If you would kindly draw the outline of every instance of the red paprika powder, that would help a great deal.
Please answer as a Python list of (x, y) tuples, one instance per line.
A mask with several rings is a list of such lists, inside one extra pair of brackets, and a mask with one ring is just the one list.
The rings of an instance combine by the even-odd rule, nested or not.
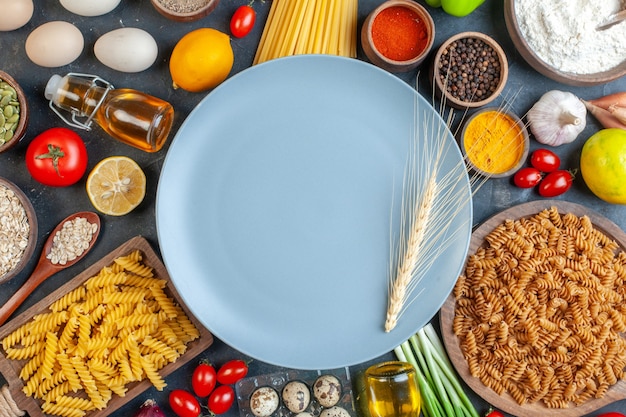
[(374, 19), (372, 26), (372, 38), (375, 48), (383, 55), (390, 59), (397, 61), (407, 61), (413, 59), (423, 52), (428, 43), (428, 30), (426, 24), (414, 10), (401, 6), (392, 6), (381, 11)]

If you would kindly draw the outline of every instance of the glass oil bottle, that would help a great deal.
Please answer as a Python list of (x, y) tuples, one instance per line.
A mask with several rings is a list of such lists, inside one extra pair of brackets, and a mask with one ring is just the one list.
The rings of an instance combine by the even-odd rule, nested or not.
[[(116, 89), (109, 83), (99, 77), (86, 74), (70, 73), (64, 76), (52, 75), (45, 88), (45, 96), (50, 102), (51, 109), (69, 125), (81, 129), (90, 130), (93, 120), (112, 137), (122, 142), (148, 152), (156, 152), (162, 148), (168, 138), (174, 119), (174, 110), (171, 104), (163, 100), (136, 90), (126, 88)], [(70, 112), (71, 118), (67, 118), (62, 111)]]
[(365, 372), (364, 381), (369, 413), (371, 417), (418, 417), (421, 409), (421, 401), (415, 368), (409, 363), (398, 361), (389, 361), (370, 366)]

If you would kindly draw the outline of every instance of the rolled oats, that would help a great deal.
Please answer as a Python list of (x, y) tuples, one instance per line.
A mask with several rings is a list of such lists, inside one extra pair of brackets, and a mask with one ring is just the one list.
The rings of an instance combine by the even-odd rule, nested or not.
[(30, 226), (26, 211), (18, 196), (11, 190), (4, 186), (0, 185), (0, 277), (4, 276), (15, 268), (21, 260), (28, 245), (29, 239)]
[(46, 257), (54, 264), (64, 265), (74, 260), (84, 253), (88, 249), (94, 233), (97, 231), (99, 225), (91, 223), (86, 219), (81, 217), (77, 217), (64, 223), (61, 229), (57, 231), (53, 238), (53, 242), (50, 252)]

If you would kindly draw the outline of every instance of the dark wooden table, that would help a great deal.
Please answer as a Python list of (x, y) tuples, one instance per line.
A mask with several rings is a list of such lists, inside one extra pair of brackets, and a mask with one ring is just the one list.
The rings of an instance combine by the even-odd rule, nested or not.
[[(35, 0), (35, 12), (31, 21), (19, 30), (0, 33), (0, 68), (14, 76), (28, 95), (31, 117), (26, 137), (11, 151), (0, 155), (0, 175), (16, 183), (30, 198), (36, 210), (39, 222), (38, 253), (51, 229), (61, 220), (73, 212), (93, 209), (84, 190), (85, 179), (72, 187), (54, 188), (43, 186), (32, 179), (26, 170), (24, 158), (28, 143), (37, 134), (50, 127), (63, 126), (63, 122), (50, 110), (43, 94), (45, 85), (51, 75), (78, 72), (98, 75), (118, 87), (134, 88), (170, 101), (178, 111), (174, 129), (178, 129), (186, 116), (206, 94), (172, 90), (168, 67), (169, 55), (177, 40), (186, 33), (198, 27), (211, 27), (227, 32), (229, 19), (236, 8), (249, 0), (223, 0), (212, 14), (199, 21), (182, 23), (168, 20), (155, 11), (148, 0), (125, 0), (112, 12), (104, 16), (87, 18), (73, 15), (64, 9), (58, 1)], [(145, 236), (158, 253), (158, 245), (155, 218), (155, 198), (159, 174), (167, 151), (167, 146), (157, 154), (148, 154), (112, 140), (97, 127), (92, 132), (81, 132), (89, 151), (89, 169), (106, 156), (125, 155), (137, 161), (145, 171), (148, 182), (146, 199), (135, 211), (123, 217), (102, 216), (102, 231), (99, 243), (82, 263), (51, 278), (38, 288), (18, 311), (23, 311), (127, 240), (138, 235)], [(513, 111), (522, 116), (544, 92), (553, 89), (570, 91), (585, 99), (626, 90), (626, 78), (604, 85), (589, 87), (572, 87), (555, 82), (535, 72), (516, 51), (505, 27), (502, 1), (488, 0), (477, 10), (466, 18), (451, 17), (439, 10), (431, 10), (436, 27), (435, 48), (449, 36), (465, 30), (481, 31), (492, 36), (503, 46), (510, 63), (510, 76), (502, 97), (508, 97)], [(155, 37), (160, 48), (157, 62), (149, 69), (137, 75), (123, 74), (105, 67), (93, 56), (93, 44), (101, 34), (120, 27), (137, 27), (145, 29)], [(79, 27), (85, 38), (85, 48), (80, 58), (68, 66), (53, 69), (38, 67), (27, 58), (24, 49), (25, 38), (37, 26), (50, 20), (67, 20)], [(484, 184), (474, 196), (474, 225), (478, 225), (494, 214), (515, 205), (540, 198), (534, 191), (514, 188), (509, 179), (491, 179)], [(258, 14), (255, 28), (248, 37), (232, 40), (235, 62), (231, 75), (250, 67), (271, 4), (270, 0), (254, 0), (253, 5)], [(601, 202), (587, 188), (579, 176), (570, 191), (559, 199), (578, 203), (596, 211), (615, 223), (624, 230), (626, 226), (626, 208)], [(567, 168), (577, 168), (579, 156), (584, 140), (601, 127), (589, 116), (587, 127), (578, 140), (555, 149)], [(146, 398), (155, 398), (169, 415), (173, 415), (167, 404), (167, 390), (161, 392), (151, 389), (118, 410), (112, 416), (131, 416)], [(216, 339), (212, 346), (201, 355), (216, 363), (245, 356)], [(12, 280), (0, 285), (0, 302), (5, 302), (27, 278), (36, 261), (34, 256), (26, 269)], [(427, 98), (433, 97), (425, 65), (410, 73), (396, 75), (412, 85), (419, 71), (419, 91)], [(196, 362), (192, 361), (167, 378), (168, 387), (188, 387), (189, 378)], [(359, 0), (359, 29), (367, 14), (383, 1), (379, 0)], [(278, 367), (252, 360), (249, 375), (257, 375), (278, 371)], [(394, 357), (391, 353), (351, 368), (352, 373), (357, 374), (369, 364)], [(606, 407), (605, 411), (626, 411), (626, 402), (622, 401)], [(487, 410), (488, 404), (470, 392), (480, 413)], [(234, 406), (227, 416), (239, 415)], [(366, 59), (359, 46), (359, 59)]]

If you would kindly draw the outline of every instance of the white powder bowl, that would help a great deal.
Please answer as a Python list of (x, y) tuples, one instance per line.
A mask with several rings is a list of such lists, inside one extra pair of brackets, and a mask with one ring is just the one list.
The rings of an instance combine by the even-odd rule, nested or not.
[[(550, 62), (541, 56), (544, 52), (540, 47), (525, 35), (527, 28), (525, 27), (533, 16), (518, 16), (520, 0), (504, 0), (504, 12), (507, 29), (518, 52), (533, 69), (545, 76), (561, 83), (574, 86), (590, 86), (602, 84), (612, 81), (626, 75), (626, 59), (616, 64), (609, 59), (594, 60), (585, 64), (584, 60), (570, 56), (563, 56), (564, 60), (573, 59), (581, 66), (579, 71), (573, 72), (566, 61), (560, 64), (556, 62)], [(609, 38), (617, 32), (626, 31), (626, 23), (621, 27), (616, 26), (608, 30), (613, 32), (599, 34), (595, 33), (595, 26), (583, 28), (589, 32), (583, 36), (585, 42), (593, 42), (593, 40)], [(554, 36), (559, 36), (559, 31), (554, 28), (544, 28)], [(564, 41), (546, 39), (546, 42), (555, 45), (562, 45)], [(548, 19), (542, 19), (541, 23), (545, 25), (551, 21)], [(603, 16), (597, 15), (598, 24), (602, 22)], [(620, 38), (622, 42), (626, 43), (626, 37)], [(611, 66), (603, 69), (602, 65)], [(624, 51), (623, 47), (616, 50)], [(595, 72), (589, 72), (590, 67)], [(593, 67), (599, 63), (599, 67)], [(599, 44), (597, 49), (601, 49)], [(554, 55), (553, 51), (549, 52)], [(588, 59), (592, 59), (591, 55)]]

